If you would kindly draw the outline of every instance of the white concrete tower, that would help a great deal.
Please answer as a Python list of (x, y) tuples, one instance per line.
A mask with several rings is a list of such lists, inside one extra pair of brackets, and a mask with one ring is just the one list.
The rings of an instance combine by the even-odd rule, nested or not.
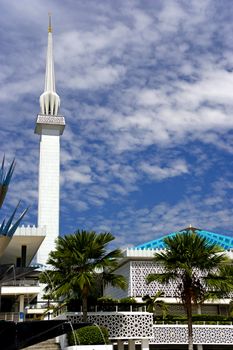
[(40, 113), (37, 117), (35, 129), (35, 133), (40, 135), (40, 147), (39, 170), (38, 211), (38, 227), (46, 226), (46, 236), (37, 254), (37, 262), (45, 265), (50, 251), (54, 249), (55, 245), (55, 240), (59, 235), (59, 206), (60, 168), (60, 139), (65, 127), (65, 120), (63, 116), (59, 116), (60, 99), (56, 92), (55, 85), (55, 79), (53, 55), (53, 49), (51, 20), (51, 16), (49, 16), (48, 38), (48, 42), (46, 66), (45, 85), (44, 93), (40, 97)]

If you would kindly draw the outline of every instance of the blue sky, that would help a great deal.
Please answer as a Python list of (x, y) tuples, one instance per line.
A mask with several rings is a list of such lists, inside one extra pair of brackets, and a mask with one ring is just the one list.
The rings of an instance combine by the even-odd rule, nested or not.
[(122, 0), (90, 1), (72, 0), (61, 1), (53, 0), (0, 0), (0, 114), (1, 118), (0, 139), (0, 156), (5, 153), (9, 161), (16, 156), (17, 165), (7, 203), (7, 210), (22, 198), (22, 207), (30, 205), (30, 209), (24, 224), (35, 224), (37, 215), (37, 190), (39, 137), (34, 134), (35, 117), (39, 111), (39, 96), (43, 92), (47, 35), (47, 13), (51, 10), (54, 32), (54, 47), (57, 91), (61, 98), (61, 112), (66, 118), (67, 126), (61, 141), (61, 234), (74, 232), (77, 228), (100, 231), (111, 231), (116, 237), (116, 244), (122, 247), (137, 245), (190, 225), (230, 236), (233, 232), (233, 178), (232, 174), (233, 140), (233, 39), (233, 1), (170, 0)]

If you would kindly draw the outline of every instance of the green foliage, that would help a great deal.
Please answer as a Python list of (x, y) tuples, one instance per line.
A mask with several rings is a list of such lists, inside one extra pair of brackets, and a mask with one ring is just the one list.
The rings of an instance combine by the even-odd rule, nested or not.
[[(231, 324), (233, 321), (233, 317), (229, 316), (219, 315), (213, 315), (199, 314), (196, 314), (192, 315), (192, 320), (193, 324), (216, 324), (217, 322), (220, 324)], [(159, 323), (172, 324), (176, 324), (177, 322), (180, 324), (187, 324), (187, 317), (185, 316), (168, 314), (165, 318), (161, 315), (155, 315), (154, 318), (154, 322), (158, 324)]]
[(233, 300), (231, 300), (229, 304), (229, 312), (232, 317), (233, 315)]
[(105, 327), (93, 325), (94, 326), (89, 326), (83, 327), (67, 334), (68, 338), (68, 342), (69, 346), (76, 345), (76, 343), (79, 345), (89, 345), (108, 344), (109, 342), (109, 337), (107, 328)]
[(120, 301), (120, 303), (125, 304), (137, 304), (137, 300), (136, 302), (135, 298), (131, 297), (124, 297), (126, 298), (122, 298), (118, 301)]
[(215, 321), (217, 322), (228, 321), (232, 322), (233, 321), (233, 317), (229, 316), (221, 315), (217, 315), (199, 314), (193, 314), (192, 317), (193, 321)]
[(126, 286), (126, 281), (124, 277), (115, 273), (114, 270), (118, 267), (119, 259), (123, 255), (119, 249), (111, 251), (107, 251), (108, 244), (114, 240), (114, 236), (110, 233), (102, 233), (98, 234), (93, 231), (89, 232), (85, 231), (78, 231), (71, 235), (67, 235), (63, 237), (58, 237), (56, 244), (56, 249), (50, 253), (47, 263), (54, 268), (42, 273), (41, 279), (48, 285), (45, 289), (46, 293), (52, 293), (56, 299), (62, 296), (65, 300), (82, 298), (83, 318), (84, 323), (87, 319), (87, 300), (96, 287), (96, 283), (101, 281), (100, 285), (102, 286), (107, 284), (124, 289)]
[(104, 303), (115, 304), (119, 303), (119, 300), (117, 299), (115, 299), (111, 297), (104, 296), (97, 299), (98, 303)]
[(148, 295), (143, 296), (142, 300), (146, 303), (147, 311), (152, 313), (155, 315), (158, 307), (162, 312), (163, 318), (165, 318), (168, 312), (168, 307), (164, 301), (160, 299), (158, 299), (164, 297), (164, 292), (160, 291), (159, 291), (157, 292), (156, 292), (155, 296), (152, 297)]

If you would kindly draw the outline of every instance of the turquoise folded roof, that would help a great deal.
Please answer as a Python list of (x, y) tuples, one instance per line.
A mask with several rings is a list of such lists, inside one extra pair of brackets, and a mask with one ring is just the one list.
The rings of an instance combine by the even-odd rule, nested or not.
[(201, 236), (207, 238), (210, 242), (218, 245), (222, 247), (226, 250), (232, 249), (233, 247), (233, 237), (228, 236), (211, 232), (200, 229), (190, 227), (180, 231), (171, 233), (162, 237), (137, 246), (132, 249), (140, 249), (144, 250), (149, 249), (164, 249), (165, 247), (164, 242), (164, 238), (166, 237), (170, 237), (174, 236), (179, 233), (184, 233), (189, 231), (193, 231), (200, 235)]

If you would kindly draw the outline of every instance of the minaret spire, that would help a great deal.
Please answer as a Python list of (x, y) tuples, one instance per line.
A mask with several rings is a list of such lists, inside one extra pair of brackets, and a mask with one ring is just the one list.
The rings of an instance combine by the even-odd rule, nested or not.
[(51, 15), (49, 12), (48, 38), (47, 57), (46, 61), (46, 65), (45, 84), (44, 92), (40, 97), (40, 102), (41, 114), (48, 115), (57, 116), (59, 111), (60, 103), (60, 99), (57, 93), (56, 94), (55, 81), (54, 63), (53, 54), (53, 43), (52, 30), (51, 19)]
[(48, 33), (52, 33), (52, 29), (51, 20), (51, 13), (50, 12), (48, 13), (49, 19), (48, 32)]

